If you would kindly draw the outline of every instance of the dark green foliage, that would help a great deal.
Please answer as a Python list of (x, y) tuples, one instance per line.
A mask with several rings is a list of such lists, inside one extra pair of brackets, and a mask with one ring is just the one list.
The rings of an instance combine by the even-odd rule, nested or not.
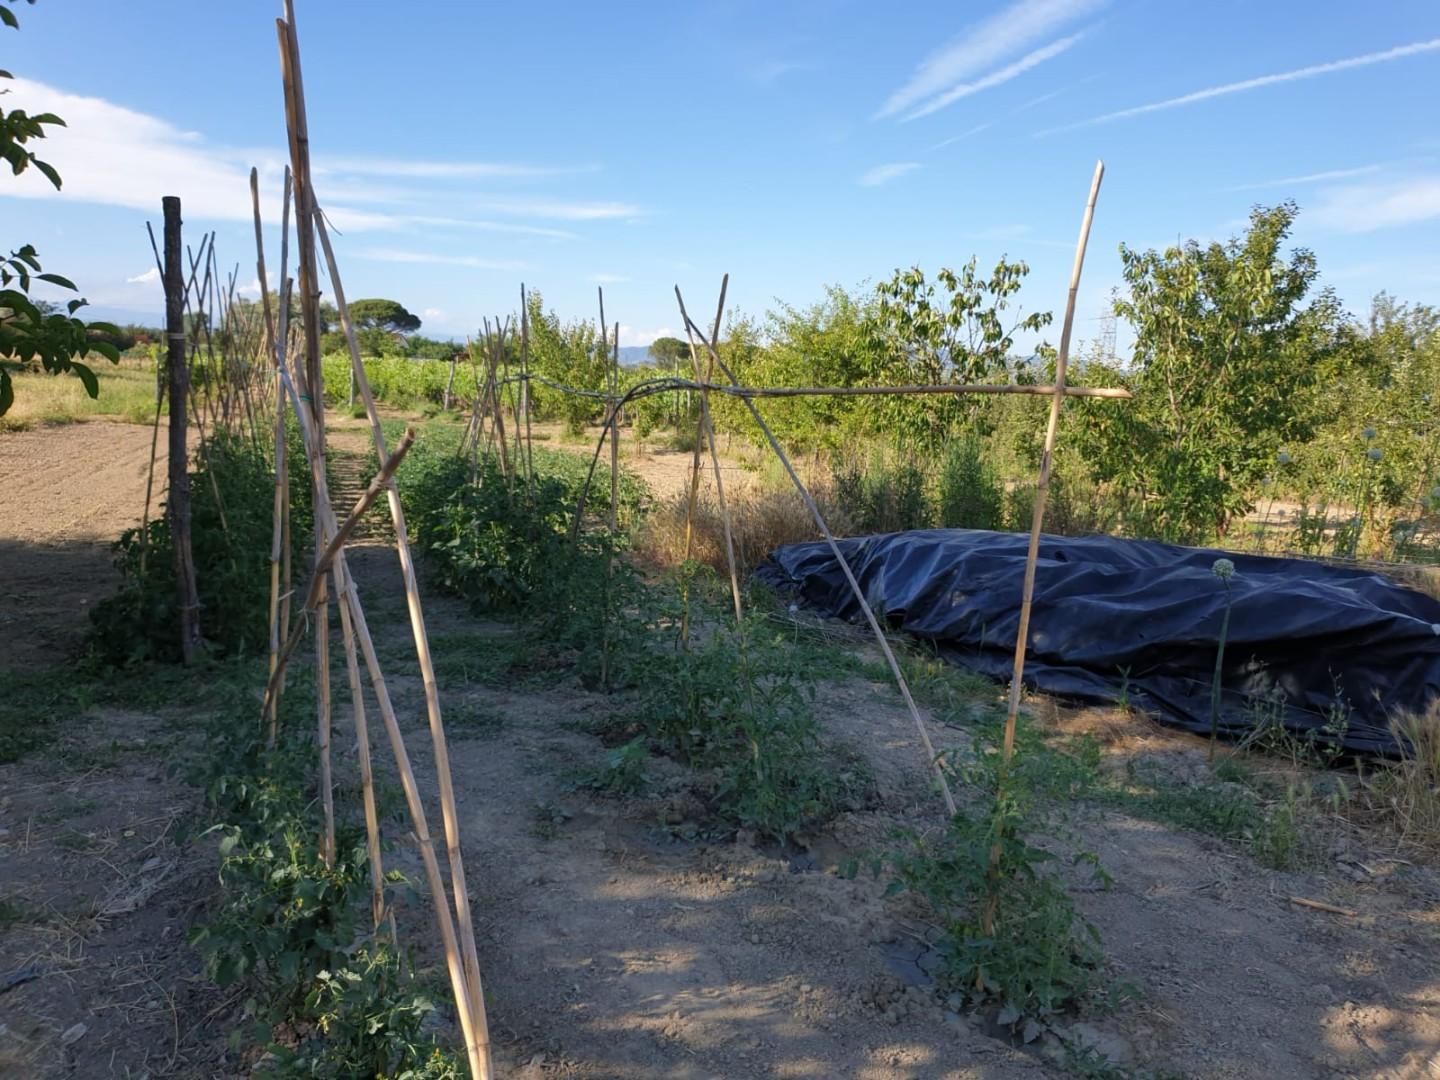
[[(298, 680), (284, 701), (278, 746), (266, 747), (248, 694), (235, 710), (216, 713), (206, 740), (207, 755), (192, 778), (204, 788), (206, 805), (216, 824), (206, 831), (219, 834), (221, 897), (217, 907), (191, 931), (190, 939), (204, 959), (207, 974), (219, 985), (244, 987), (244, 1013), (253, 1025), (252, 1038), (269, 1046), (272, 1057), (261, 1075), (277, 1077), (456, 1077), (453, 1062), (422, 1024), (435, 1007), (429, 994), (385, 937), (369, 934), (369, 868), (360, 823), (340, 819), (335, 864), (327, 867), (315, 850), (320, 827), (311, 781), (314, 748), (297, 717), (309, 716), (313, 703)], [(272, 1041), (280, 1024), (300, 1038), (281, 1045)]]
[(835, 767), (827, 761), (814, 712), (815, 686), (772, 630), (756, 619), (746, 627), (746, 642), (743, 646), (727, 632), (717, 632), (688, 651), (655, 650), (647, 663), (638, 718), (657, 746), (695, 768), (713, 770), (716, 776), (715, 809), (723, 819), (773, 839), (786, 840), (807, 826), (833, 816), (843, 805), (862, 797), (870, 780), (859, 767)]
[[(890, 890), (914, 892), (926, 899), (941, 923), (942, 985), (966, 995), (975, 1005), (998, 1005), (997, 1021), (1022, 1031), (1027, 1040), (1038, 1034), (1040, 1021), (1093, 999), (1106, 990), (1097, 931), (1078, 916), (1055, 867), (1056, 856), (1030, 842), (1037, 833), (1055, 834), (1057, 802), (1090, 785), (1093, 771), (1084, 760), (1051, 750), (1023, 730), (1008, 770), (1001, 764), (998, 727), (979, 732), (972, 753), (953, 752), (943, 763), (959, 790), (974, 792), (974, 802), (956, 814), (943, 834), (935, 839), (911, 830), (901, 834), (908, 846), (885, 857), (894, 878)], [(1071, 861), (1088, 866), (1103, 883), (1109, 882), (1092, 854), (1080, 852)]]
[[(270, 455), (246, 440), (213, 432), (191, 473), (192, 505), (192, 542), (204, 640), (219, 654), (257, 654), (268, 646), (269, 568), (273, 523), (274, 473)], [(162, 512), (149, 524), (142, 550), (140, 529), (127, 530), (115, 544), (116, 564), (124, 580), (117, 594), (101, 602), (92, 612), (91, 647), (98, 658), (114, 665), (150, 659), (171, 662), (179, 660), (178, 607), (169, 523)], [(291, 528), (295, 567), (305, 566), (301, 549), (309, 537), (309, 477), (304, 471), (304, 457), (297, 443), (291, 447)]]

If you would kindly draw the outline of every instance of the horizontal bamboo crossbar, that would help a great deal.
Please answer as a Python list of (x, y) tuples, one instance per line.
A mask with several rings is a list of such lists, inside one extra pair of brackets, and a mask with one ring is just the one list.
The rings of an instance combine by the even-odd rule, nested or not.
[[(642, 381), (628, 391), (626, 396), (629, 401), (654, 394), (683, 390), (714, 393), (745, 399), (815, 396), (877, 396), (967, 394), (1054, 396), (1057, 388), (1052, 384), (938, 384), (891, 386), (827, 387), (751, 387), (668, 377)], [(608, 394), (570, 387), (532, 373), (512, 375), (497, 381), (508, 382), (530, 380), (567, 394), (608, 401)], [(1133, 395), (1126, 389), (1065, 385), (1063, 391), (1064, 396), (1110, 399), (1130, 399)]]

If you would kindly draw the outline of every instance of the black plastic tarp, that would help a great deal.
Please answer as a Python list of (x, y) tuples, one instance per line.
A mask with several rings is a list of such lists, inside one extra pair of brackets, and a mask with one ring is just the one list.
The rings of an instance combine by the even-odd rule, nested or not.
[[(1158, 717), (1195, 731), (1209, 732), (1210, 690), (1227, 588), (1211, 569), (1218, 558), (1230, 559), (1236, 570), (1229, 583), (1232, 607), (1222, 679), (1221, 731), (1232, 737), (1250, 730), (1264, 716), (1276, 717), (1286, 728), (1324, 738), (1346, 716), (1341, 742), (1350, 751), (1386, 754), (1397, 748), (1389, 722), (1398, 710), (1421, 711), (1440, 694), (1440, 602), (1377, 573), (1319, 563), (1105, 537), (1068, 538), (1046, 535), (1040, 545), (1025, 678), (1027, 685), (1065, 697), (1113, 702), (1124, 684), (1131, 703)], [(892, 627), (932, 642), (947, 659), (997, 679), (1008, 679), (1012, 668), (1028, 536), (973, 530), (927, 530), (846, 539), (838, 542), (871, 606)], [(781, 546), (756, 573), (758, 578), (824, 614), (854, 621), (864, 618), (827, 543), (815, 542)]]

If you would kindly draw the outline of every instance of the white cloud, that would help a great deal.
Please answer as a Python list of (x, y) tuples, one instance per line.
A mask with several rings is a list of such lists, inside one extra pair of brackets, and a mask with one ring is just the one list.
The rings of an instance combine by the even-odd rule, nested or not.
[(652, 330), (647, 330), (628, 326), (622, 323), (620, 327), (620, 343), (622, 347), (641, 346), (648, 346), (661, 337), (675, 337), (675, 333), (669, 327), (663, 327)]
[(869, 187), (881, 186), (920, 168), (920, 164), (916, 162), (903, 162), (899, 163), (889, 163), (877, 166), (867, 171), (859, 177), (857, 182), (862, 186)]
[(1351, 178), (1363, 175), (1372, 174), (1381, 170), (1383, 166), (1379, 164), (1374, 164), (1355, 168), (1332, 170), (1271, 180), (1235, 185), (1220, 190), (1227, 192), (1236, 192), (1281, 187), (1291, 187), (1321, 182)]
[(1440, 49), (1440, 37), (1400, 46), (1387, 50), (1301, 68), (1207, 88), (1177, 97), (1107, 113), (1072, 124), (1037, 132), (1042, 135), (1100, 124), (1191, 104), (1210, 99), (1277, 84), (1303, 80), (1337, 72), (1391, 61)]
[(315, 168), (317, 175), (330, 172), (348, 174), (387, 177), (436, 179), (459, 178), (533, 178), (557, 176), (599, 171), (599, 165), (549, 167), (510, 163), (484, 162), (442, 162), (393, 159), (340, 157), (323, 157), (317, 161)]
[(1440, 174), (1387, 183), (1347, 185), (1322, 192), (1320, 201), (1309, 213), (1312, 223), (1345, 232), (1366, 232), (1388, 227), (1408, 225), (1440, 218)]
[(427, 319), (443, 321), (445, 317), (445, 313), (442, 309), (430, 307), (432, 308), (425, 308), (422, 312), (422, 316)]
[[(21, 198), (52, 199), (126, 207), (159, 216), (162, 195), (179, 195), (186, 220), (252, 220), (249, 173), (251, 163), (259, 166), (263, 217), (271, 226), (279, 222), (279, 196), (285, 157), (271, 149), (239, 149), (213, 145), (197, 133), (182, 131), (167, 121), (97, 97), (77, 95), (34, 80), (19, 78), (10, 81), (7, 105), (33, 113), (54, 112), (65, 118), (67, 126), (46, 138), (42, 156), (60, 171), (64, 184), (59, 193), (36, 170), (29, 170), (0, 188), (0, 194)], [(407, 230), (420, 226), (456, 228), (558, 239), (574, 239), (572, 232), (538, 225), (429, 216), (405, 212), (404, 204), (415, 192), (348, 183), (339, 171), (317, 176), (317, 194), (329, 220), (341, 231)], [(337, 158), (328, 167), (350, 166), (355, 173), (416, 179), (448, 177), (517, 177), (592, 170), (591, 166), (540, 171), (539, 167), (471, 162), (412, 162)], [(509, 216), (585, 221), (639, 215), (638, 207), (618, 202), (575, 202), (514, 198), (493, 201), (493, 212)], [(346, 199), (360, 203), (398, 203), (379, 211), (346, 205)], [(123, 167), (96, 166), (105, 162), (123, 162)]]
[(158, 282), (161, 276), (157, 267), (153, 267), (136, 276), (130, 277), (126, 279), (126, 283), (148, 284)]
[(442, 254), (386, 248), (368, 248), (353, 253), (356, 257), (376, 261), (399, 263), (450, 265), (484, 270), (503, 271), (514, 271), (528, 269), (527, 264), (516, 261), (490, 260), (472, 256)]
[(958, 135), (943, 140), (930, 147), (931, 151), (936, 151), (953, 144), (970, 138), (990, 128), (993, 123), (987, 122), (978, 125)]
[(1098, 9), (1106, 0), (1022, 0), (971, 27), (925, 59), (905, 84), (891, 94), (876, 115), (877, 119), (912, 113), (927, 99), (941, 95), (963, 81), (972, 78), (1050, 35), (1059, 28)]
[(1069, 49), (1084, 35), (1080, 32), (1050, 43), (1027, 54), (1018, 60), (975, 81), (956, 86), (902, 117), (902, 122), (908, 122), (930, 114), (951, 104), (960, 99), (1004, 83)]
[(590, 275), (589, 280), (598, 284), (617, 284), (627, 282), (631, 280), (628, 276), (604, 272)]

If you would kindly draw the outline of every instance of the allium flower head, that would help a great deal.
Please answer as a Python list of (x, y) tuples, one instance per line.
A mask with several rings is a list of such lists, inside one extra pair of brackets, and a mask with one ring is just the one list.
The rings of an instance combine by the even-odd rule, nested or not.
[(1382, 449), (1375, 447), (1367, 450), (1367, 456), (1370, 460), (1377, 461), (1381, 460), (1383, 457)]
[(1362, 432), (1362, 437), (1368, 441), (1376, 438), (1377, 433), (1375, 428), (1367, 426)]
[(1280, 465), (1286, 465), (1292, 462), (1291, 454), (1288, 451), (1282, 450), (1277, 454), (1277, 459)]
[(1235, 565), (1230, 559), (1221, 557), (1215, 560), (1212, 566), (1212, 573), (1222, 581), (1228, 582), (1235, 575)]

